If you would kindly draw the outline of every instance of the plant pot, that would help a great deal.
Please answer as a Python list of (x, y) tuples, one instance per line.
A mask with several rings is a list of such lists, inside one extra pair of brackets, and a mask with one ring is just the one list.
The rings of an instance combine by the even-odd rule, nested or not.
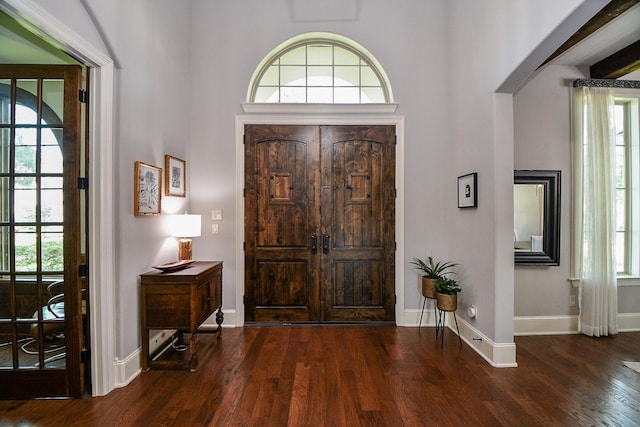
[(432, 299), (436, 299), (436, 293), (434, 285), (435, 285), (435, 279), (429, 278), (423, 275), (422, 280), (422, 294), (425, 298)]
[(437, 296), (437, 308), (442, 311), (452, 312), (457, 310), (457, 294), (450, 295), (438, 293)]

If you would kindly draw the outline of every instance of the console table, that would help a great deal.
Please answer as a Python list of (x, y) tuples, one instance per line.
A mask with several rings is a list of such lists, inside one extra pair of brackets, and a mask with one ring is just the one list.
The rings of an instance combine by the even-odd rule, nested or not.
[[(197, 261), (182, 270), (168, 272), (152, 271), (140, 275), (141, 281), (141, 325), (142, 347), (142, 370), (146, 371), (151, 367), (184, 367), (185, 363), (173, 360), (153, 360), (149, 352), (149, 331), (153, 329), (177, 329), (181, 341), (183, 332), (189, 332), (191, 336), (188, 345), (191, 358), (187, 365), (192, 373), (198, 369), (198, 352), (199, 342), (198, 333), (218, 333), (218, 339), (220, 338), (223, 319), (222, 304), (222, 261)], [(201, 329), (201, 324), (216, 311), (217, 329)]]

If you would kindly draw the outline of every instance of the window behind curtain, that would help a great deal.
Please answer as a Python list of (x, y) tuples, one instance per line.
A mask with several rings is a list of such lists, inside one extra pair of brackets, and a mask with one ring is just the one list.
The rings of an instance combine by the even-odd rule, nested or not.
[(617, 274), (622, 276), (627, 275), (640, 276), (640, 246), (640, 162), (639, 137), (640, 117), (638, 113), (638, 105), (640, 98), (640, 93), (634, 97), (616, 97), (615, 116), (616, 150), (616, 259)]

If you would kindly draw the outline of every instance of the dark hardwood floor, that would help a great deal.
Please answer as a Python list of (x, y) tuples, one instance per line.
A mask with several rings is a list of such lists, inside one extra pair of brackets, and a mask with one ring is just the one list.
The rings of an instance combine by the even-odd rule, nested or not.
[(625, 360), (640, 361), (640, 332), (625, 333), (605, 338), (591, 338), (581, 335), (516, 337), (518, 368), (493, 368), (465, 344), (461, 346), (453, 333), (447, 329), (443, 350), (436, 341), (434, 328), (400, 328), (389, 326), (283, 326), (224, 329), (219, 343), (210, 335), (200, 335), (205, 349), (198, 372), (153, 370), (139, 375), (130, 385), (113, 391), (108, 396), (73, 400), (0, 401), (0, 426), (403, 426), (640, 426), (640, 374), (622, 365)]

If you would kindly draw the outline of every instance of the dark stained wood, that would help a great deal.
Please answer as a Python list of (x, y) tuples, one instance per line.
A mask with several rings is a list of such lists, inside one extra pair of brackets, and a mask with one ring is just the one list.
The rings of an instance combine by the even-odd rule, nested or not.
[[(199, 332), (203, 332), (199, 326), (214, 313), (216, 313), (217, 329), (207, 331), (221, 334), (221, 324), (223, 320), (222, 303), (222, 261), (196, 261), (184, 269), (172, 272), (151, 271), (141, 275), (141, 310), (142, 370), (145, 371), (154, 366), (169, 367), (186, 366), (194, 373), (198, 368)], [(149, 332), (153, 329), (160, 330), (167, 329), (190, 333), (189, 350), (189, 359), (186, 363), (180, 360), (175, 361), (152, 360), (152, 356), (149, 352)]]
[(322, 229), (329, 237), (329, 251), (322, 256), (322, 289), (323, 320), (336, 322), (373, 321), (395, 321), (395, 284), (393, 270), (395, 241), (395, 126), (321, 126), (322, 168)]
[(583, 40), (640, 2), (640, 0), (612, 0), (605, 6), (564, 43), (540, 66), (545, 65)]
[(214, 336), (203, 337), (203, 346), (212, 346), (197, 375), (182, 371), (151, 371), (134, 379), (128, 386), (112, 391), (108, 396), (72, 400), (0, 401), (0, 425), (84, 426), (89, 425), (122, 426), (158, 425), (213, 426), (421, 426), (636, 426), (640, 425), (640, 374), (622, 365), (625, 360), (640, 361), (640, 332), (624, 333), (606, 338), (593, 338), (579, 335), (516, 337), (518, 368), (494, 368), (466, 345), (459, 345), (453, 333), (447, 329), (446, 343), (442, 350), (431, 328), (401, 328), (390, 326), (292, 326), (288, 327), (251, 327), (226, 329), (224, 338), (217, 343)]
[(319, 279), (319, 256), (311, 250), (312, 235), (318, 235), (319, 211), (316, 207), (319, 199), (319, 135), (317, 126), (246, 125), (245, 132), (245, 316), (247, 321), (309, 321), (319, 319), (318, 287)]
[(394, 321), (395, 290), (393, 267), (395, 248), (395, 126), (318, 126), (246, 125), (245, 133), (245, 319), (249, 322), (335, 322)]
[[(60, 224), (45, 221), (44, 215), (35, 217), (30, 227), (61, 226), (64, 231), (63, 245), (64, 259), (64, 333), (65, 359), (55, 366), (45, 363), (45, 322), (42, 308), (49, 298), (43, 290), (50, 273), (41, 270), (34, 273), (40, 282), (32, 295), (38, 303), (37, 320), (33, 321), (26, 317), (19, 319), (20, 301), (16, 294), (18, 274), (14, 271), (3, 272), (4, 276), (10, 278), (10, 298), (2, 302), (10, 305), (14, 315), (2, 318), (3, 330), (12, 330), (11, 342), (21, 338), (20, 331), (26, 325), (33, 326), (37, 331), (38, 365), (23, 366), (19, 362), (19, 346), (13, 345), (13, 368), (0, 370), (0, 383), (14, 385), (11, 389), (0, 387), (0, 398), (15, 397), (46, 397), (81, 396), (84, 391), (84, 364), (80, 361), (83, 347), (83, 282), (78, 276), (78, 269), (82, 261), (81, 250), (81, 206), (78, 186), (81, 164), (81, 104), (78, 99), (78, 92), (82, 84), (82, 68), (77, 66), (41, 65), (23, 65), (1, 64), (0, 69), (0, 79), (29, 79), (37, 81), (39, 86), (44, 81), (50, 79), (64, 80), (64, 96), (62, 100), (62, 118), (58, 116), (44, 101), (41, 96), (38, 100), (31, 99), (24, 105), (40, 105), (40, 116), (53, 128), (62, 129), (61, 151), (63, 158), (63, 172), (45, 174), (51, 178), (61, 178), (63, 188), (63, 213), (64, 223)], [(23, 177), (38, 179), (44, 176), (24, 172)], [(15, 222), (2, 223), (10, 228), (17, 226)], [(0, 174), (6, 179), (15, 172)], [(15, 88), (10, 91), (15, 94), (19, 91)], [(28, 96), (38, 96), (37, 92)]]
[(594, 79), (616, 79), (635, 71), (640, 68), (640, 40), (632, 44), (606, 58), (590, 67), (590, 77)]

